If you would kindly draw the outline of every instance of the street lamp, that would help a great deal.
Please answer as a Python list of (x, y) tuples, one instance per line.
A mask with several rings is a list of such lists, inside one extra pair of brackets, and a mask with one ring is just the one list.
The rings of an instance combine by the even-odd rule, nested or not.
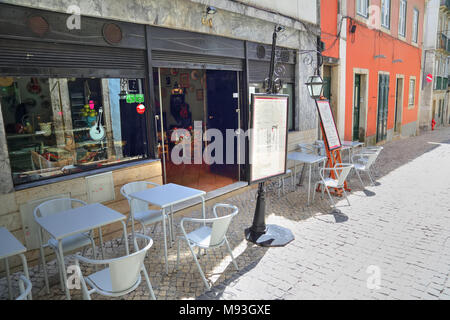
[(319, 74), (315, 74), (317, 75), (310, 76), (305, 84), (307, 86), (309, 94), (313, 99), (318, 99), (321, 97), (323, 89), (324, 82), (323, 81)]

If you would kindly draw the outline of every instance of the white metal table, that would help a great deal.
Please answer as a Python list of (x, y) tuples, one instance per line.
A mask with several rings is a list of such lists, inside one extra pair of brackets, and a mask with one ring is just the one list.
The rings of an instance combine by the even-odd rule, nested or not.
[[(206, 192), (204, 191), (179, 185), (171, 183), (147, 189), (132, 193), (129, 196), (133, 199), (140, 200), (159, 207), (162, 209), (162, 214), (169, 216), (169, 230), (171, 242), (174, 240), (173, 225), (173, 205), (197, 198), (201, 198), (202, 204), (202, 214), (205, 219), (205, 198)], [(166, 239), (164, 239), (165, 251), (166, 273), (168, 275), (168, 269), (167, 246)], [(165, 219), (163, 219), (163, 227), (165, 231)], [(169, 207), (170, 209), (170, 214), (165, 213)], [(132, 220), (132, 225), (135, 223)]]
[(308, 194), (308, 206), (310, 203), (310, 198), (311, 176), (311, 169), (313, 164), (321, 162), (325, 162), (328, 158), (325, 156), (316, 155), (307, 153), (299, 152), (291, 152), (287, 154), (287, 159), (295, 162), (294, 169), (294, 178), (296, 182), (297, 164), (298, 162), (308, 164), (309, 166), (309, 173)]
[(351, 159), (353, 154), (353, 150), (358, 147), (364, 145), (364, 143), (359, 141), (343, 141), (342, 144), (343, 148), (344, 147), (346, 148), (344, 150), (348, 149), (349, 151), (349, 157), (350, 161), (348, 162), (351, 162)]
[[(104, 257), (104, 251), (101, 227), (107, 225), (117, 222), (121, 222), (123, 227), (126, 252), (127, 256), (129, 254), (128, 243), (125, 220), (126, 216), (99, 203), (95, 203), (60, 212), (50, 216), (37, 218), (36, 222), (55, 239), (58, 241), (58, 248), (61, 258), (60, 267), (62, 271), (65, 291), (67, 299), (70, 299), (70, 293), (67, 284), (67, 276), (65, 268), (62, 244), (62, 239), (74, 235), (92, 230), (98, 228), (102, 254)], [(40, 235), (39, 239), (42, 246), (42, 238)]]
[[(25, 275), (28, 280), (30, 280), (26, 258), (24, 254), (26, 251), (26, 249), (21, 242), (16, 239), (6, 228), (0, 226), (0, 259), (5, 259), (5, 267), (7, 278), (9, 293), (9, 298), (13, 300), (12, 293), (12, 289), (9, 268), (8, 258), (12, 256), (19, 255), (21, 258)], [(31, 300), (32, 295), (30, 291), (29, 297)]]

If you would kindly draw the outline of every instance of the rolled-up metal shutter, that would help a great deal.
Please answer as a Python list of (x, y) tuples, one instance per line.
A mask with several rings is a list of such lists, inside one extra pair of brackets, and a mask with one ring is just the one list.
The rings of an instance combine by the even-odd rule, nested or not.
[[(270, 62), (266, 61), (249, 60), (249, 82), (262, 82), (269, 76)], [(287, 83), (294, 82), (295, 77), (294, 64), (276, 64), (274, 70), (275, 78), (280, 78), (283, 82)]]
[(37, 76), (60, 77), (94, 77), (129, 78), (144, 77), (146, 73), (145, 50), (68, 44), (4, 39), (0, 39), (0, 74), (14, 76)]
[(243, 59), (227, 57), (197, 54), (181, 52), (177, 52), (153, 50), (152, 53), (152, 65), (155, 67), (176, 68), (199, 69), (226, 70), (239, 71), (243, 70)]

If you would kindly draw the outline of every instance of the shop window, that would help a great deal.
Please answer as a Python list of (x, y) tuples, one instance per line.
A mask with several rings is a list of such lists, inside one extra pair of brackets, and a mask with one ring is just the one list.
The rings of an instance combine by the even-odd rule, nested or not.
[[(294, 84), (290, 83), (287, 83), (283, 84), (282, 88), (279, 93), (281, 94), (285, 94), (289, 95), (288, 116), (288, 130), (290, 131), (294, 131), (295, 129), (295, 117), (294, 90)], [(261, 83), (250, 83), (249, 86), (249, 91), (250, 95), (249, 97), (249, 101), (251, 101), (251, 93), (264, 93), (266, 92)]]
[(145, 105), (144, 96), (144, 79), (59, 78), (16, 77), (7, 79), (9, 83), (2, 82), (0, 89), (1, 104), (13, 180), (15, 185), (99, 168), (128, 161), (147, 158), (148, 154), (145, 114), (136, 107), (141, 103)]

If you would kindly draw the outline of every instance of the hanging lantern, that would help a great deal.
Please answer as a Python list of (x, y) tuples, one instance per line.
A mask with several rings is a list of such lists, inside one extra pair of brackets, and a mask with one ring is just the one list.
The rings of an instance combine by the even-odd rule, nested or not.
[(313, 75), (308, 78), (308, 82), (305, 83), (307, 86), (309, 94), (313, 99), (318, 99), (321, 97), (323, 89), (323, 85), (324, 83), (320, 75)]

